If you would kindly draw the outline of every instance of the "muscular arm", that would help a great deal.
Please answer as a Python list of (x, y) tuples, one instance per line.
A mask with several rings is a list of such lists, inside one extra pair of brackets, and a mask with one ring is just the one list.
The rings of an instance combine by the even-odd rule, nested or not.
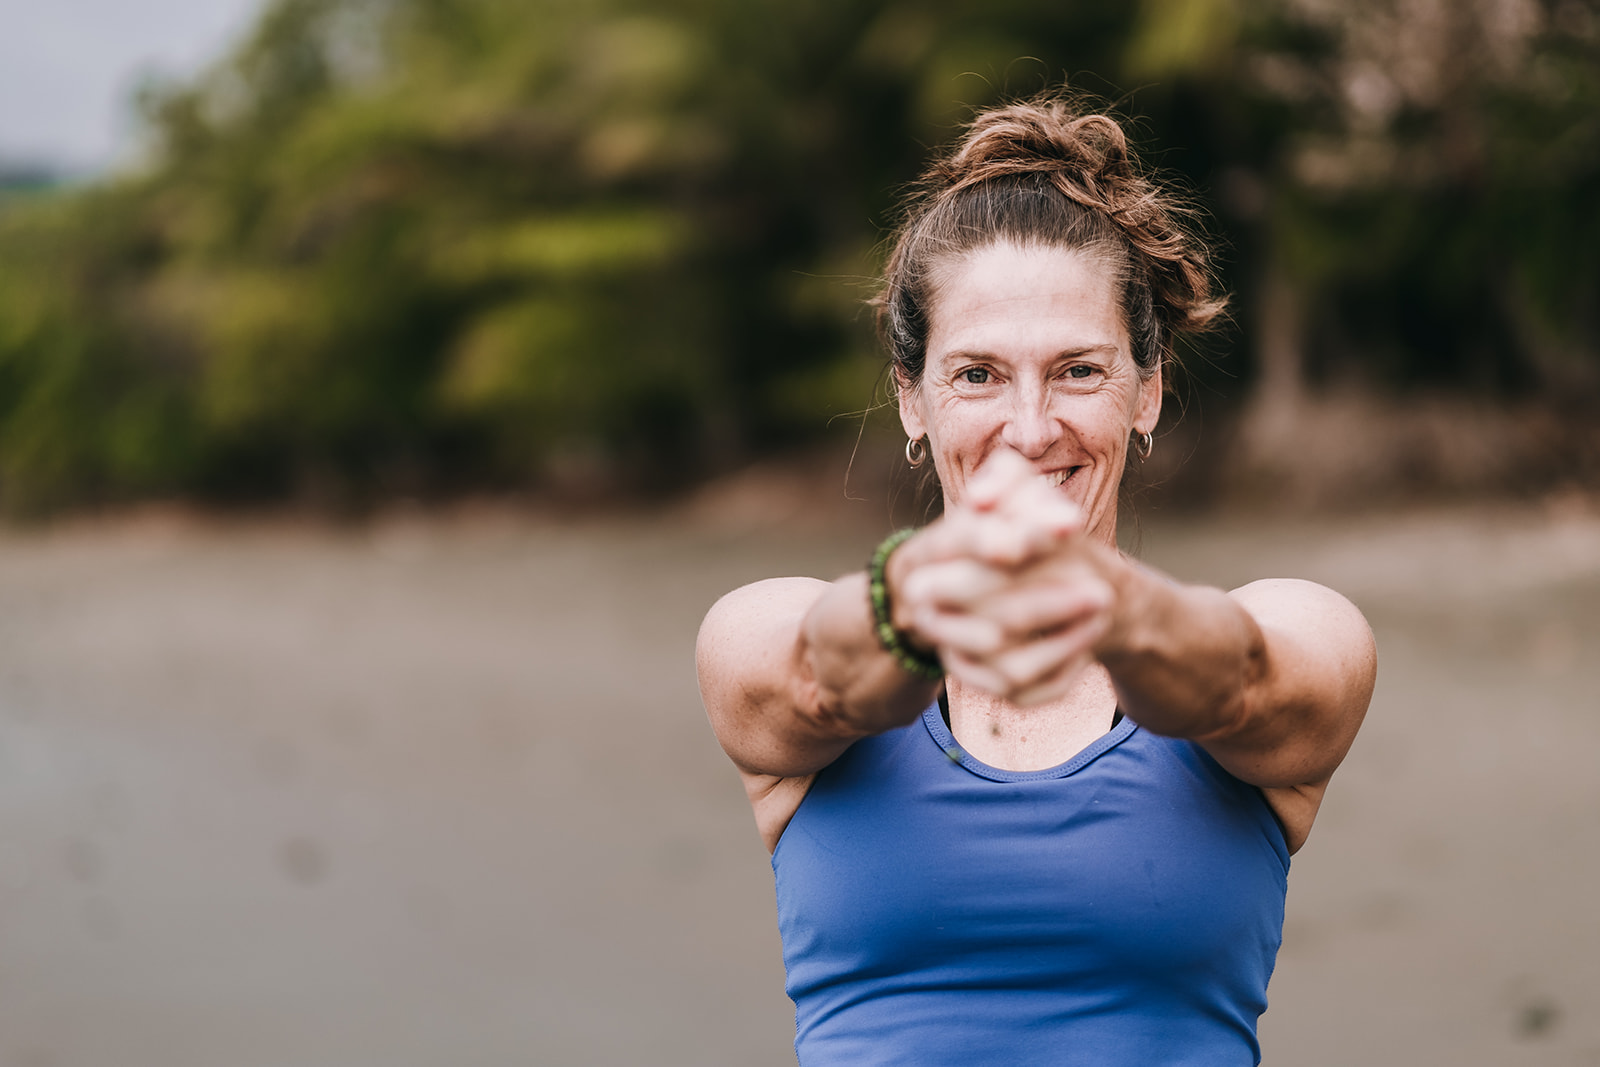
[(881, 649), (874, 633), (865, 576), (856, 573), (831, 584), (804, 578), (772, 579), (743, 587), (722, 598), (705, 618), (696, 647), (701, 693), (719, 742), (742, 771), (788, 778), (813, 773), (836, 759), (854, 740), (908, 723), (928, 705), (939, 685), (912, 677)]
[(1284, 826), (1292, 851), (1304, 842), (1330, 776), (1348, 752), (1368, 706), (1374, 685), (1376, 656), (1371, 633), (1359, 611), (1342, 596), (1315, 583), (1281, 579), (1256, 582), (1231, 592), (1177, 585), (1124, 560), (1111, 581), (1117, 592), (1113, 621), (1096, 652), (1111, 674), (1124, 712), (1154, 732), (1194, 739), (1233, 775), (1262, 788)]
[[(1327, 781), (1353, 742), (1371, 696), (1376, 664), (1371, 634), (1359, 612), (1343, 597), (1314, 583), (1284, 580), (1259, 581), (1232, 592), (1179, 584), (1124, 557), (1114, 547), (1075, 535), (1060, 540), (1053, 549), (1011, 568), (977, 566), (972, 560), (924, 567), (904, 580), (900, 607), (917, 631), (937, 641), (950, 675), (1019, 705), (1048, 705), (1070, 691), (1081, 665), (1090, 657), (1106, 667), (1125, 713), (1153, 732), (1195, 740), (1236, 777), (1261, 787), (1283, 823), (1292, 848), (1305, 839)], [(1019, 480), (1001, 507), (1015, 513), (1031, 506), (1037, 487)]]
[(1327, 779), (1348, 750), (1370, 699), (1376, 666), (1371, 634), (1359, 612), (1341, 596), (1314, 583), (1291, 580), (1261, 580), (1229, 593), (1202, 587), (1181, 586), (1126, 562), (1125, 573), (1114, 582), (1118, 595), (1111, 625), (1095, 651), (1112, 675), (1125, 712), (1154, 732), (1195, 739), (1235, 776), (1262, 787), (1294, 786)]
[(855, 740), (909, 723), (931, 702), (940, 684), (912, 677), (882, 650), (875, 636), (865, 575), (856, 573), (831, 584), (804, 578), (769, 579), (738, 589), (719, 600), (704, 620), (697, 643), (697, 665), (703, 702), (719, 741), (740, 771), (764, 838), (772, 848), (803, 793), (808, 777), (835, 760)]

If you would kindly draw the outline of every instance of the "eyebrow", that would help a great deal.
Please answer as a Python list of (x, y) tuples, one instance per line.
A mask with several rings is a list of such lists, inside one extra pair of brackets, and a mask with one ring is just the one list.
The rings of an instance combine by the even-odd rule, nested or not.
[[(1052, 358), (1057, 359), (1077, 357), (1102, 353), (1116, 355), (1121, 351), (1115, 343), (1105, 343), (1069, 348), (1058, 351)], [(957, 349), (940, 355), (934, 358), (951, 359), (1004, 360), (998, 354), (990, 351), (965, 349)]]

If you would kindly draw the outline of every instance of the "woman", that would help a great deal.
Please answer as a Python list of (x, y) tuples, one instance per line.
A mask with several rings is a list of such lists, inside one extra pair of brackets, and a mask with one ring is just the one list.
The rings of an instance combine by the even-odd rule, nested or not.
[(740, 771), (773, 862), (799, 1061), (810, 1064), (1242, 1064), (1260, 1062), (1255, 1030), (1280, 940), (1288, 858), (1305, 840), (1330, 777), (1352, 742), (1372, 693), (1376, 655), (1364, 618), (1340, 595), (1311, 583), (1271, 579), (1228, 592), (1178, 583), (1121, 555), (1115, 543), (1118, 491), (1130, 448), (1149, 454), (1173, 334), (1204, 329), (1220, 311), (1201, 255), (1164, 194), (1136, 171), (1117, 123), (1049, 98), (983, 113), (951, 155), (935, 165), (905, 214), (877, 306), (913, 467), (930, 457), (945, 499), (942, 519), (880, 545), (867, 571), (830, 583), (797, 578), (762, 581), (725, 596), (706, 617), (696, 650), (704, 701), (719, 740)]

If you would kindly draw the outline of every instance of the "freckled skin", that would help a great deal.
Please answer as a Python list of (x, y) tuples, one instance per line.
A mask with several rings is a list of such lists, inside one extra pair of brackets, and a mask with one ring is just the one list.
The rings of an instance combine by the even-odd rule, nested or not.
[(1143, 380), (1134, 361), (1111, 274), (1099, 260), (1076, 251), (1001, 243), (983, 247), (948, 267), (931, 310), (927, 361), (922, 381), (899, 395), (903, 426), (912, 439), (926, 435), (948, 506), (960, 503), (970, 478), (998, 449), (1014, 449), (1042, 472), (1070, 472), (1060, 489), (1086, 512), (1088, 533), (1105, 544), (1114, 543), (1118, 490), (1131, 434), (1153, 431), (1161, 409), (1160, 371)]

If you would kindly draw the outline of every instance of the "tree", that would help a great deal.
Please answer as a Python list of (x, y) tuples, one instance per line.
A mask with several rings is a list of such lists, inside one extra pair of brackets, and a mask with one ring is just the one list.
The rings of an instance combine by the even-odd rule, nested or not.
[(1355, 376), (1394, 390), (1432, 382), (1573, 396), (1594, 388), (1600, 332), (1596, 322), (1597, 17), (1582, 1), (1482, 0), (1454, 7), (1389, 0), (1108, 0), (1068, 5), (1026, 0), (820, 0), (806, 5), (760, 0), (276, 0), (247, 42), (195, 83), (149, 90), (150, 164), (85, 190), (0, 203), (0, 493), (13, 509), (156, 492), (353, 497), (445, 487), (560, 483), (636, 491), (663, 489), (815, 434), (829, 416), (867, 403), (879, 368), (863, 308), (895, 192), (976, 105), (1070, 80), (1118, 98), (1161, 165), (1186, 177), (1226, 231), (1226, 263), (1261, 369), (1224, 351), (1194, 366), (1202, 382), (1250, 381), (1292, 399), (1323, 381)]

